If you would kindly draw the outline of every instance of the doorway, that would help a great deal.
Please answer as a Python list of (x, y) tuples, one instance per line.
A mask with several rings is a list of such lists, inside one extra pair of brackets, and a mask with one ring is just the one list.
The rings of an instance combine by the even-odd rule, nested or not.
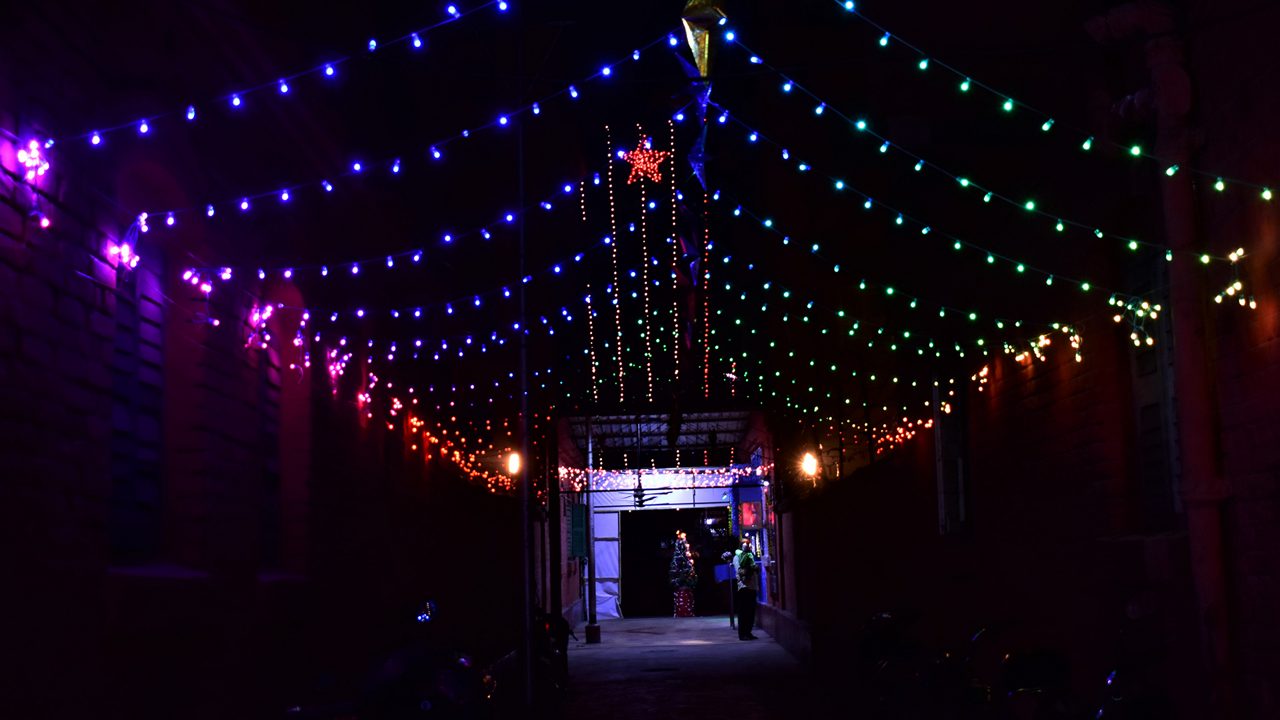
[(725, 507), (702, 508), (638, 510), (621, 512), (621, 545), (622, 585), (620, 595), (622, 617), (670, 617), (673, 613), (673, 595), (669, 575), (677, 530), (685, 532), (689, 543), (696, 554), (695, 567), (698, 578), (694, 594), (695, 615), (726, 615), (729, 611), (729, 583), (716, 582), (716, 565), (721, 563), (721, 553), (734, 550), (729, 523), (729, 510)]

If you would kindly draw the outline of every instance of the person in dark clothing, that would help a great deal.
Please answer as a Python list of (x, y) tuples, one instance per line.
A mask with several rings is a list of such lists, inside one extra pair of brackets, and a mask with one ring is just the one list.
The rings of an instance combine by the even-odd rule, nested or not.
[(758, 639), (750, 632), (754, 628), (757, 598), (759, 590), (759, 566), (751, 545), (749, 537), (744, 536), (740, 548), (735, 554), (733, 563), (736, 571), (737, 580), (735, 601), (739, 639), (744, 640)]

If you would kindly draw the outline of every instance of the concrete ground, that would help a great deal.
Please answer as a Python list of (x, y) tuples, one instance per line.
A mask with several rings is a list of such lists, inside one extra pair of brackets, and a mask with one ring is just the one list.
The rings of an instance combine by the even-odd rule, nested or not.
[(579, 641), (569, 641), (570, 688), (560, 716), (567, 720), (700, 718), (732, 718), (739, 720), (792, 717), (814, 720), (848, 716), (848, 710), (838, 714), (828, 698), (832, 693), (814, 683), (796, 660), (763, 631), (755, 629), (756, 641), (740, 641), (725, 616), (684, 618), (649, 618), (601, 621), (601, 643), (588, 645), (583, 624), (574, 629)]

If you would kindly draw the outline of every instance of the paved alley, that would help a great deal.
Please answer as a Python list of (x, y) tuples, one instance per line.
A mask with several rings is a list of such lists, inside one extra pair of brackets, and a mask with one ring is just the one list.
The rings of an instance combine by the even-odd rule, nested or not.
[(721, 717), (745, 720), (801, 716), (807, 720), (838, 717), (828, 702), (828, 692), (812, 683), (798, 662), (762, 630), (756, 629), (756, 641), (739, 641), (726, 617), (650, 618), (602, 621), (601, 644), (586, 645), (583, 624), (574, 629), (580, 641), (571, 641), (569, 656), (571, 685), (562, 716), (568, 720), (594, 720), (603, 716), (619, 720), (682, 717)]

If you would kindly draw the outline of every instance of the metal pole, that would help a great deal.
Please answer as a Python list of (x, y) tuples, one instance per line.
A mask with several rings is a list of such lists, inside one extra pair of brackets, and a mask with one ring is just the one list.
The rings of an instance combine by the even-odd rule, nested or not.
[[(553, 461), (558, 464), (558, 443), (554, 454), (550, 445), (546, 451), (546, 459), (548, 494), (548, 503), (547, 532), (549, 547), (545, 561), (547, 568), (547, 593), (550, 611), (563, 617), (563, 605), (562, 586), (564, 576), (562, 534), (562, 523), (563, 517), (562, 498), (558, 472), (553, 470)], [(558, 441), (558, 432), (555, 436)]]
[(588, 595), (586, 643), (600, 643), (600, 630), (597, 622), (596, 599), (596, 566), (593, 511), (594, 507), (594, 494), (592, 490), (592, 474), (594, 459), (594, 435), (590, 416), (587, 420), (587, 500), (585, 529), (586, 533), (588, 569)]

